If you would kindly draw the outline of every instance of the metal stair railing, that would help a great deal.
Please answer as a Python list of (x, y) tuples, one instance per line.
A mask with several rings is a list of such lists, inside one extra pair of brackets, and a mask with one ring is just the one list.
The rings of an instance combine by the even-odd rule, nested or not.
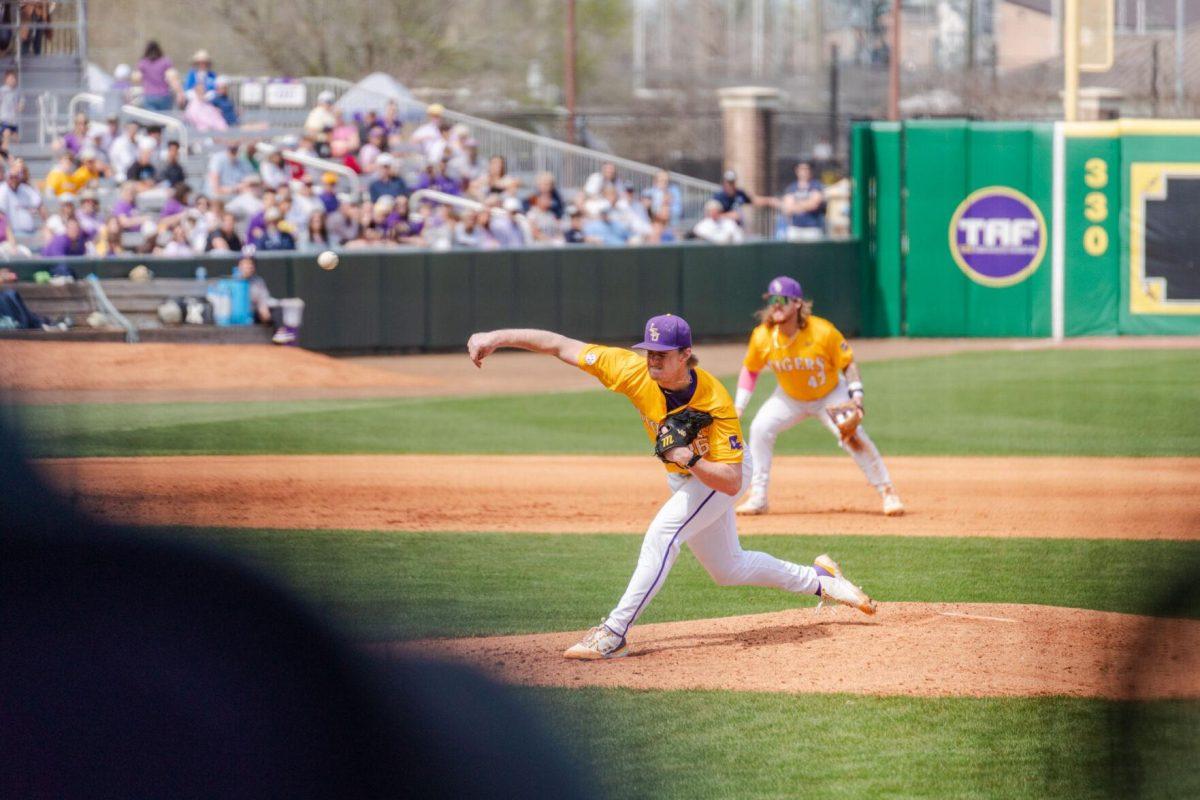
[(51, 143), (57, 134), (57, 98), (54, 94), (45, 93), (37, 95), (38, 119), (38, 131), (37, 140), (39, 145), (45, 146)]
[(122, 113), (135, 119), (173, 129), (178, 131), (181, 149), (185, 153), (189, 152), (188, 126), (181, 120), (170, 115), (145, 109), (131, 104), (126, 104), (121, 107)]
[(136, 328), (112, 303), (103, 289), (98, 277), (94, 273), (87, 276), (86, 280), (94, 301), (104, 315), (112, 319), (125, 330), (125, 339), (127, 343), (138, 343), (139, 335)]
[(105, 102), (105, 96), (94, 92), (84, 91), (73, 96), (67, 104), (67, 115), (68, 125), (73, 120), (76, 114), (78, 107), (81, 103), (86, 102), (91, 106), (100, 105)]
[[(318, 170), (335, 173), (343, 176), (354, 186), (354, 190), (357, 195), (362, 191), (360, 175), (349, 167), (342, 163), (308, 155), (292, 149), (286, 149), (281, 151), (284, 160), (300, 164)], [(256, 152), (266, 154), (274, 152), (276, 148), (271, 145), (260, 143), (256, 146)]]
[(418, 189), (409, 196), (409, 207), (411, 211), (419, 207), (422, 201), (428, 200), (441, 204), (474, 211), (488, 210), (492, 216), (502, 215), (506, 213), (500, 208), (488, 208), (483, 202), (450, 194), (435, 189)]

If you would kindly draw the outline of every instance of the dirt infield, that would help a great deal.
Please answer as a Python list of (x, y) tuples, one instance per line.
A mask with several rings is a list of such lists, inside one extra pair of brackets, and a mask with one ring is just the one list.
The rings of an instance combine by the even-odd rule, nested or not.
[[(51, 479), (74, 490), (84, 504), (105, 517), (146, 524), (280, 528), (641, 533), (667, 494), (661, 465), (646, 457), (506, 456), (225, 456), (67, 459), (39, 462)], [(742, 533), (1056, 537), (1061, 538), (1200, 539), (1200, 458), (1071, 458), (893, 457), (888, 465), (910, 512), (901, 518), (883, 518), (877, 497), (850, 458), (836, 457), (777, 457), (773, 471), (772, 514), (740, 521)]]
[(1055, 695), (1120, 699), (1200, 698), (1200, 621), (1150, 618), (1123, 614), (1031, 605), (884, 603), (874, 618), (846, 609), (804, 609), (768, 614), (637, 626), (631, 636), (631, 656), (601, 663), (566, 661), (560, 653), (579, 639), (579, 632), (425, 641), (381, 646), (384, 652), (410, 652), (465, 661), (511, 683), (569, 687), (598, 686), (640, 689), (731, 689), (741, 691), (812, 693), (840, 692), (882, 695), (998, 697)]
[(0, 385), (26, 403), (93, 402), (152, 402), (293, 399), (390, 395), (402, 396), (434, 385), (428, 378), (372, 368), (296, 348), (267, 345), (242, 345), (79, 343), (0, 341)]

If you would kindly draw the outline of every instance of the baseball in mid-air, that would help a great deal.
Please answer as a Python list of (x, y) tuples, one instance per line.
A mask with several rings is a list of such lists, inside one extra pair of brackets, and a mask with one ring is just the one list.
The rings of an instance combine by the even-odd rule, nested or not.
[(333, 270), (338, 266), (339, 258), (337, 254), (332, 251), (327, 250), (320, 253), (317, 258), (317, 262), (320, 267), (325, 270)]

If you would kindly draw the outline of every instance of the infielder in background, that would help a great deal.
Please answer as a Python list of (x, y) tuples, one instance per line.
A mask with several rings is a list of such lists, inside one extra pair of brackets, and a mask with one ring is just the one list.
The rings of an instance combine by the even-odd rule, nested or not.
[(739, 418), (748, 406), (760, 372), (768, 365), (775, 373), (779, 385), (758, 411), (751, 425), (749, 445), (754, 467), (749, 497), (736, 509), (738, 514), (767, 514), (767, 498), (773, 452), (778, 435), (808, 417), (815, 417), (839, 439), (839, 445), (851, 455), (881, 496), (885, 516), (903, 515), (904, 508), (876, 446), (860, 424), (863, 408), (863, 384), (849, 344), (831, 322), (812, 314), (812, 302), (804, 299), (800, 283), (785, 275), (771, 280), (764, 298), (768, 304), (756, 314), (761, 324), (753, 330), (738, 382), (735, 405)]
[(633, 347), (646, 351), (644, 357), (627, 349), (588, 344), (545, 330), (509, 329), (473, 334), (468, 341), (469, 356), (478, 367), (496, 348), (516, 348), (551, 355), (598, 378), (605, 387), (625, 395), (639, 412), (646, 431), (666, 467), (671, 494), (649, 526), (643, 541), (639, 560), (626, 591), (610, 614), (563, 655), (572, 659), (602, 659), (627, 655), (626, 633), (663, 584), (685, 541), (717, 584), (766, 586), (804, 594), (812, 594), (874, 614), (876, 604), (863, 592), (843, 577), (837, 564), (827, 555), (818, 556), (812, 568), (784, 561), (765, 553), (742, 550), (738, 539), (733, 506), (750, 478), (749, 461), (744, 458), (741, 429), (731, 398), (720, 382), (695, 365), (690, 327), (682, 318), (667, 314), (649, 319), (643, 341)]

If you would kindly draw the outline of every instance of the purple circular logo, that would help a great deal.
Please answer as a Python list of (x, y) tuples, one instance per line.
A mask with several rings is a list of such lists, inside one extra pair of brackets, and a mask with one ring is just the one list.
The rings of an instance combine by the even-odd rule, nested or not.
[(951, 254), (958, 266), (971, 280), (984, 285), (996, 287), (1010, 286), (1025, 279), (1037, 269), (1045, 255), (1047, 234), (1045, 221), (1036, 204), (1021, 192), (1002, 186), (991, 186), (973, 192), (959, 205), (951, 219), (949, 234), (949, 243)]

